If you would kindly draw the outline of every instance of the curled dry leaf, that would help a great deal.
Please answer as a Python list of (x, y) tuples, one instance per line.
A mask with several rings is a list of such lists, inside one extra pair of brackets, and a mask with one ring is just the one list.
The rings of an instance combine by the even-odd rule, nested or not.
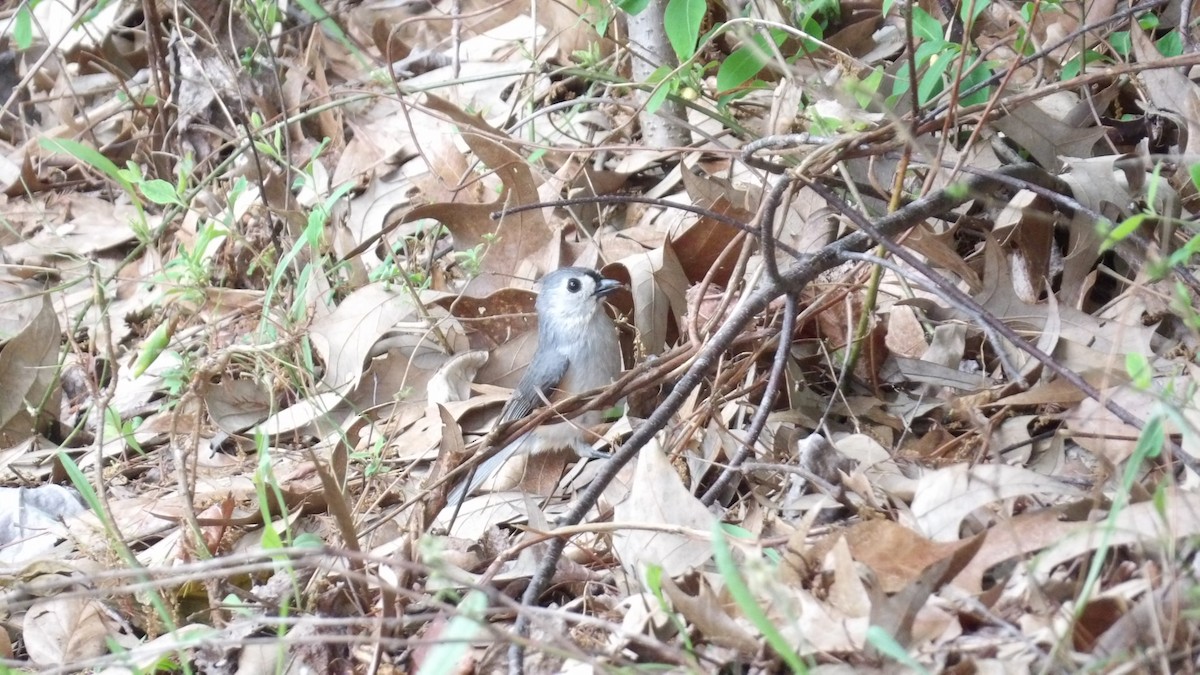
[(546, 221), (539, 208), (510, 214), (496, 221), (491, 218), (492, 213), (501, 209), (538, 203), (540, 199), (532, 172), (522, 157), (500, 141), (505, 136), (476, 116), (468, 115), (455, 106), (437, 97), (429, 96), (426, 103), (433, 109), (448, 116), (463, 128), (463, 138), (479, 158), (497, 174), (506, 189), (496, 201), (484, 204), (441, 203), (415, 207), (404, 218), (405, 222), (421, 218), (433, 218), (443, 223), (451, 233), (456, 250), (466, 253), (482, 248), (479, 271), (468, 283), (468, 293), (479, 295), (507, 286), (514, 272), (532, 277), (561, 266), (553, 244), (559, 236)]
[(224, 377), (221, 381), (205, 388), (203, 392), (205, 404), (212, 419), (222, 431), (235, 435), (270, 416), (273, 403), (269, 391), (260, 381), (234, 377)]
[(488, 353), (484, 351), (470, 351), (450, 357), (434, 375), (427, 384), (427, 399), (429, 403), (443, 404), (464, 401), (470, 396), (470, 389), (476, 374), (488, 359)]
[(0, 293), (4, 296), (6, 309), (0, 317), (0, 340), (4, 341), (0, 354), (0, 381), (4, 382), (3, 392), (0, 396), (0, 434), (8, 447), (29, 436), (32, 429), (31, 420), (18, 416), (27, 406), (38, 406), (53, 380), (53, 365), (57, 358), (59, 326), (58, 319), (49, 302), (49, 296), (42, 294), (29, 285), (5, 283), (0, 285)]
[(889, 351), (895, 356), (915, 359), (920, 357), (929, 347), (925, 337), (925, 332), (919, 321), (913, 308), (905, 305), (895, 305), (888, 314), (887, 334), (885, 338), (885, 343)]
[(333, 390), (345, 392), (354, 387), (363, 375), (365, 363), (379, 339), (399, 322), (411, 319), (416, 311), (413, 296), (404, 290), (377, 283), (359, 289), (343, 300), (332, 313), (315, 321), (309, 330), (313, 347), (323, 360), (326, 369), (321, 380)]
[(688, 309), (685, 294), (689, 284), (673, 247), (669, 243), (656, 250), (626, 258), (604, 269), (604, 274), (627, 284), (633, 297), (633, 309), (634, 325), (644, 353), (660, 354), (678, 333), (670, 331), (672, 327), (678, 332), (682, 318)]
[(84, 662), (105, 654), (108, 649), (106, 640), (116, 633), (116, 626), (111, 623), (101, 602), (95, 599), (75, 597), (71, 598), (50, 598), (36, 602), (25, 615), (22, 630), (25, 647), (32, 662), (43, 668), (48, 668)]

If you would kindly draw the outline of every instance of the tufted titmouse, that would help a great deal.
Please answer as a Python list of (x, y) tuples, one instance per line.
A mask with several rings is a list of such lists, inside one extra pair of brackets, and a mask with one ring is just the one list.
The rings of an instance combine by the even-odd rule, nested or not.
[[(502, 410), (498, 424), (521, 419), (534, 409), (555, 398), (576, 394), (610, 385), (623, 367), (616, 329), (603, 306), (603, 298), (621, 287), (619, 282), (605, 278), (594, 270), (578, 267), (566, 267), (547, 274), (541, 281), (541, 290), (536, 301), (538, 321), (538, 344), (531, 362), (510, 399)], [(547, 424), (517, 438), (479, 466), (449, 494), (449, 504), (457, 504), (489, 478), (514, 454), (570, 448), (582, 457), (592, 456), (593, 452), (582, 432), (601, 421), (602, 411), (589, 411), (569, 421)]]

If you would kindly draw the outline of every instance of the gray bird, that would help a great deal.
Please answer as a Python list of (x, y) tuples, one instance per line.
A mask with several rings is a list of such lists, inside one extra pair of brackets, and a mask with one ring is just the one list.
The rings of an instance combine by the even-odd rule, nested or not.
[[(541, 289), (536, 302), (538, 321), (538, 344), (531, 362), (510, 399), (502, 410), (498, 424), (519, 420), (547, 401), (607, 386), (615, 380), (622, 367), (620, 347), (614, 324), (603, 307), (603, 298), (623, 286), (619, 282), (605, 278), (594, 270), (578, 267), (566, 267), (545, 275), (540, 283)], [(602, 421), (602, 411), (590, 411), (565, 422), (546, 424), (517, 438), (479, 466), (449, 494), (449, 504), (457, 504), (482, 484), (515, 454), (543, 452), (569, 447), (583, 458), (595, 455), (582, 432)]]

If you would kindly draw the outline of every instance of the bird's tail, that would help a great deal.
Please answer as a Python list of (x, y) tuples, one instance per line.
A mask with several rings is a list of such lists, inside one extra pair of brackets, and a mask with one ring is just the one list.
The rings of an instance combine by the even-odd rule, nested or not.
[(448, 497), (448, 505), (454, 506), (460, 504), (473, 492), (501, 468), (516, 452), (528, 435), (527, 434), (510, 443), (495, 454), (474, 468), (450, 493)]

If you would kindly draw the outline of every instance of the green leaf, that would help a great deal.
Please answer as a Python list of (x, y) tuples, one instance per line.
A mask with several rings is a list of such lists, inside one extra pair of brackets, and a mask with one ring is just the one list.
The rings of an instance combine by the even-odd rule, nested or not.
[(1183, 52), (1183, 44), (1181, 35), (1178, 30), (1172, 30), (1155, 43), (1159, 51), (1163, 56), (1167, 57), (1180, 56)]
[(969, 189), (967, 183), (953, 183), (944, 187), (944, 192), (949, 198), (957, 200), (966, 199), (969, 193)]
[(1165, 443), (1164, 421), (1162, 414), (1155, 414), (1147, 421), (1140, 434), (1129, 463), (1130, 467), (1135, 467), (1147, 460), (1159, 456)]
[(856, 80), (852, 76), (846, 80), (847, 84), (847, 88), (854, 97), (859, 106), (865, 109), (872, 103), (882, 81), (883, 71), (880, 67), (876, 67), (864, 78), (860, 80)]
[[(1101, 244), (1099, 249), (1102, 253), (1111, 249), (1118, 243), (1122, 241), (1142, 225), (1147, 217), (1146, 213), (1137, 213), (1124, 220), (1119, 224), (1106, 232), (1105, 239)], [(1102, 221), (1103, 224), (1108, 221)]]
[(664, 83), (656, 89), (646, 104), (646, 111), (652, 115), (662, 106), (670, 92), (670, 87)]
[(959, 14), (965, 25), (970, 27), (974, 22), (987, 8), (990, 4), (990, 0), (965, 0), (961, 3)]
[(616, 5), (617, 7), (628, 14), (635, 15), (639, 14), (647, 8), (651, 0), (617, 0)]
[(140, 183), (139, 188), (142, 193), (147, 199), (156, 204), (163, 205), (173, 204), (183, 206), (183, 202), (178, 195), (174, 186), (169, 182), (159, 179), (154, 179)]
[(694, 55), (702, 21), (707, 9), (707, 4), (705, 0), (668, 0), (663, 19), (667, 36), (680, 62), (686, 61)]
[(149, 335), (143, 343), (138, 358), (133, 367), (132, 373), (135, 378), (141, 376), (157, 359), (169, 344), (173, 335), (174, 325), (173, 321), (164, 321)]
[[(719, 66), (717, 77), (717, 90), (723, 92), (738, 87), (758, 74), (766, 64), (772, 53), (768, 48), (767, 37), (759, 33), (727, 57)], [(782, 44), (784, 36), (781, 31), (776, 31), (772, 38), (775, 45)]]
[(1085, 51), (1083, 55), (1074, 57), (1064, 65), (1060, 75), (1060, 80), (1068, 80), (1076, 76), (1082, 72), (1082, 66), (1086, 63), (1090, 63), (1100, 60), (1105, 60), (1106, 56), (1090, 49)]
[(1126, 368), (1132, 379), (1134, 386), (1141, 390), (1147, 390), (1152, 383), (1153, 375), (1153, 370), (1148, 360), (1144, 354), (1133, 352), (1126, 353)]
[(1109, 43), (1112, 47), (1113, 51), (1119, 55), (1126, 56), (1131, 53), (1131, 37), (1129, 31), (1115, 31), (1109, 37)]
[(116, 164), (92, 147), (71, 139), (41, 138), (38, 144), (51, 152), (69, 155), (107, 176), (114, 181), (121, 185), (123, 189), (132, 194), (132, 186), (122, 175)]
[(654, 84), (658, 85), (654, 92), (646, 104), (646, 111), (651, 114), (657, 111), (662, 105), (671, 90), (671, 83), (662, 81), (672, 72), (670, 68), (666, 66), (659, 66), (647, 79), (647, 84)]
[(12, 34), (19, 51), (23, 51), (30, 48), (33, 40), (32, 21), (32, 13), (28, 4), (23, 3), (18, 10), (14, 20)]
[[(960, 86), (960, 91), (964, 91), (986, 80), (992, 76), (991, 68), (984, 64), (976, 64), (978, 57), (971, 59), (966, 68)], [(991, 87), (986, 87), (974, 93), (960, 99), (960, 105), (968, 106), (986, 103), (991, 95)]]
[(335, 20), (331, 16), (320, 4), (317, 0), (297, 0), (297, 4), (321, 23), (322, 27), (337, 39), (344, 45), (351, 45), (349, 39), (341, 28), (340, 24)]
[(896, 75), (892, 88), (892, 93), (888, 100), (888, 107), (894, 106), (894, 101), (899, 100), (900, 95), (907, 93), (911, 88), (911, 70), (906, 66), (900, 68)]
[(915, 37), (925, 41), (937, 43), (945, 43), (943, 29), (939, 21), (922, 9), (918, 7), (914, 7), (912, 11), (913, 32)]
[[(946, 49), (945, 43), (922, 42), (917, 48), (915, 52), (914, 59), (919, 69), (923, 67), (936, 58), (940, 58), (940, 54)], [(901, 69), (908, 70), (907, 63)]]
[(934, 96), (942, 90), (944, 72), (956, 61), (954, 51), (948, 48), (935, 58), (931, 59), (929, 67), (921, 77), (918, 87), (918, 102), (922, 106), (929, 102)]
[(292, 546), (297, 548), (318, 549), (322, 548), (327, 544), (316, 533), (310, 532), (305, 532), (297, 535), (292, 542)]
[(806, 37), (800, 37), (801, 47), (797, 54), (802, 55), (812, 53), (821, 50), (824, 46), (816, 40), (823, 40), (825, 36), (825, 30), (824, 25), (813, 16), (807, 16), (800, 27), (806, 35)]

